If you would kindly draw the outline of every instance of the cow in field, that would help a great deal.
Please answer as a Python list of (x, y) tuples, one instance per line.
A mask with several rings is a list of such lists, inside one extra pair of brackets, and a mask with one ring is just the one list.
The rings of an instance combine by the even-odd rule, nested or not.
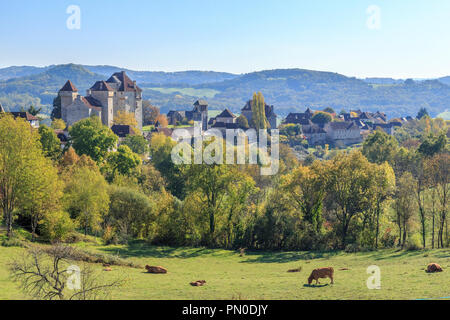
[(315, 280), (317, 285), (319, 283), (320, 285), (319, 279), (324, 278), (330, 278), (331, 280), (331, 284), (335, 283), (334, 282), (334, 269), (331, 267), (325, 267), (327, 268), (322, 268), (314, 269), (308, 279), (308, 284), (311, 285), (312, 281)]

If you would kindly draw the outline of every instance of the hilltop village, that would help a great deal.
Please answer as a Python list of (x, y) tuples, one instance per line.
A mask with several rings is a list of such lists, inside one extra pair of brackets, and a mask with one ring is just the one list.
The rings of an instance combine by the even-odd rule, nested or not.
[[(87, 91), (85, 95), (81, 95), (75, 84), (69, 79), (57, 93), (60, 100), (60, 116), (66, 125), (65, 129), (57, 129), (56, 133), (63, 143), (69, 140), (68, 128), (78, 121), (93, 116), (98, 116), (103, 124), (109, 127), (121, 140), (129, 135), (142, 134), (149, 139), (153, 133), (162, 133), (167, 136), (171, 136), (174, 128), (182, 127), (193, 132), (193, 122), (199, 122), (203, 132), (211, 128), (218, 129), (224, 132), (228, 129), (241, 129), (246, 130), (253, 126), (253, 100), (249, 100), (241, 109), (241, 115), (234, 114), (229, 108), (219, 111), (210, 109), (207, 101), (203, 99), (196, 100), (192, 107), (185, 110), (171, 110), (165, 115), (159, 115), (150, 125), (144, 126), (144, 120), (145, 106), (151, 105), (142, 98), (142, 89), (123, 71), (115, 73), (106, 81), (100, 80), (94, 83)], [(336, 147), (343, 147), (361, 143), (370, 133), (378, 129), (392, 135), (398, 127), (413, 119), (411, 117), (388, 119), (386, 114), (378, 111), (374, 113), (360, 110), (343, 111), (336, 113), (333, 109), (315, 110), (309, 107), (302, 113), (290, 113), (283, 119), (277, 115), (275, 106), (264, 103), (264, 115), (267, 120), (267, 128), (279, 128), (282, 135), (290, 136), (288, 132), (295, 132), (296, 139), (290, 141), (289, 145), (304, 144), (311, 146), (330, 145)], [(39, 128), (39, 119), (35, 116), (26, 111), (10, 113), (15, 117), (25, 118), (35, 128)], [(130, 114), (133, 119), (133, 123), (129, 123)]]

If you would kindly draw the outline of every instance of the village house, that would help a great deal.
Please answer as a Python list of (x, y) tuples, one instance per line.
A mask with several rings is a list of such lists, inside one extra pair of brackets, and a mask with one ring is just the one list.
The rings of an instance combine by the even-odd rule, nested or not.
[(6, 112), (0, 102), (0, 113), (4, 113), (12, 115), (15, 118), (13, 119), (20, 118), (25, 119), (26, 121), (30, 123), (31, 127), (35, 128), (39, 128), (40, 123), (39, 122), (39, 118), (30, 114), (30, 113), (25, 111), (21, 112)]
[(204, 100), (200, 99), (195, 102), (194, 106), (192, 111), (177, 111), (171, 110), (167, 115), (169, 125), (177, 125), (183, 121), (188, 121), (201, 122), (203, 131), (206, 131), (208, 126), (208, 103)]
[(314, 113), (313, 112), (310, 108), (306, 108), (308, 109), (303, 113), (289, 113), (285, 120), (284, 119), (284, 124), (299, 124), (304, 125), (305, 122), (309, 121), (312, 117)]
[(350, 121), (346, 121), (342, 122), (331, 122), (326, 124), (324, 128), (327, 133), (327, 139), (335, 144), (349, 145), (358, 143), (362, 142), (362, 138), (360, 129), (354, 122)]
[(61, 100), (61, 112), (62, 118), (69, 127), (79, 120), (95, 115), (101, 118), (103, 124), (112, 127), (115, 115), (120, 111), (134, 114), (139, 127), (137, 128), (142, 129), (142, 121), (143, 117), (142, 110), (142, 90), (137, 86), (135, 81), (132, 81), (124, 71), (115, 73), (106, 81), (97, 81), (87, 92), (86, 96), (81, 96), (73, 83), (69, 79), (58, 93)]

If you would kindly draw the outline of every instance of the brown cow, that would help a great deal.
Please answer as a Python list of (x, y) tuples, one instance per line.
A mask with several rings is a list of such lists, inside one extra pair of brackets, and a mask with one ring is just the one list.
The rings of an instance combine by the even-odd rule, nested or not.
[(204, 280), (200, 280), (192, 282), (189, 284), (192, 286), (202, 286), (206, 284), (206, 281)]
[(146, 269), (148, 273), (159, 274), (165, 274), (167, 273), (167, 269), (163, 268), (165, 267), (157, 266), (152, 266), (146, 265), (145, 269)]
[(426, 272), (429, 273), (439, 272), (443, 272), (443, 270), (441, 266), (439, 264), (435, 263), (430, 263), (427, 267), (427, 268)]
[(325, 268), (320, 268), (313, 270), (311, 274), (308, 279), (308, 284), (311, 285), (312, 281), (315, 280), (317, 285), (319, 283), (320, 285), (319, 279), (321, 278), (325, 278), (329, 277), (331, 280), (331, 284), (335, 283), (334, 282), (333, 275), (334, 277), (334, 270), (332, 267), (329, 267)]

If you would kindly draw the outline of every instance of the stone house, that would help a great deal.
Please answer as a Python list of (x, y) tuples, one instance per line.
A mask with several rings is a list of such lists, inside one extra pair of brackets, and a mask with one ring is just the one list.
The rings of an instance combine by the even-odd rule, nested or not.
[(349, 145), (362, 142), (362, 138), (360, 128), (352, 121), (345, 121), (343, 122), (333, 122), (327, 123), (324, 127), (325, 132), (326, 130), (328, 140), (335, 144)]
[(204, 100), (200, 99), (195, 102), (194, 106), (192, 111), (175, 111), (171, 110), (167, 115), (169, 125), (177, 125), (177, 123), (182, 121), (185, 119), (189, 121), (201, 122), (203, 131), (206, 131), (208, 126), (208, 103)]
[(308, 141), (309, 145), (318, 145), (326, 143), (327, 137), (327, 133), (324, 129), (317, 125), (312, 125), (310, 126), (302, 127), (302, 130), (303, 134)]
[(30, 123), (31, 127), (35, 128), (39, 128), (40, 124), (39, 122), (39, 118), (36, 117), (27, 112), (12, 112), (8, 113), (11, 114), (15, 119), (18, 118), (22, 118), (26, 120), (26, 121)]

